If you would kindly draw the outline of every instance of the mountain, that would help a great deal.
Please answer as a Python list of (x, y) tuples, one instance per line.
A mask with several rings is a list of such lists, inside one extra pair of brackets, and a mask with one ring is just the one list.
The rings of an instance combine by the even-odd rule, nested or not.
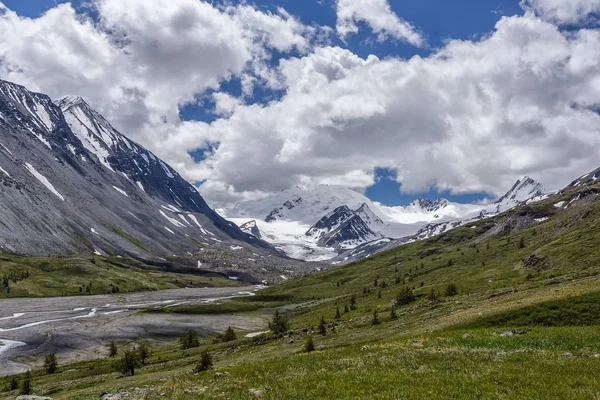
[(340, 206), (333, 211), (322, 218), (307, 231), (306, 235), (314, 238), (319, 246), (332, 247), (338, 249), (349, 248), (353, 248), (362, 243), (374, 240), (382, 237), (381, 235), (374, 232), (370, 229), (370, 224), (382, 224), (384, 223), (364, 204), (356, 210), (352, 210), (347, 206)]
[(54, 103), (47, 95), (31, 92), (22, 86), (0, 80), (0, 179), (3, 189), (0, 193), (0, 248), (4, 251), (37, 255), (56, 255), (78, 253), (93, 253), (111, 255), (132, 255), (138, 257), (159, 257), (197, 252), (199, 247), (225, 242), (249, 244), (254, 247), (272, 250), (268, 244), (242, 231), (234, 224), (221, 217), (208, 206), (197, 190), (168, 165), (148, 150), (119, 133), (110, 123), (80, 98), (69, 97)]
[(525, 176), (517, 181), (509, 191), (498, 199), (495, 203), (501, 205), (512, 207), (532, 198), (543, 196), (545, 192), (542, 185), (529, 177)]
[(337, 186), (321, 185), (312, 190), (306, 190), (296, 187), (279, 193), (262, 200), (242, 202), (222, 213), (240, 226), (253, 220), (261, 232), (271, 232), (261, 237), (290, 256), (303, 259), (336, 262), (352, 260), (398, 245), (431, 237), (454, 228), (507, 210), (528, 201), (537, 201), (545, 198), (542, 185), (528, 177), (523, 177), (516, 182), (507, 193), (494, 202), (482, 204), (461, 204), (441, 198), (436, 200), (418, 199), (405, 206), (390, 207), (371, 200), (362, 194), (347, 188)]
[(247, 233), (257, 238), (261, 238), (263, 236), (262, 235), (259, 229), (255, 220), (253, 220), (241, 225), (240, 228), (243, 232)]

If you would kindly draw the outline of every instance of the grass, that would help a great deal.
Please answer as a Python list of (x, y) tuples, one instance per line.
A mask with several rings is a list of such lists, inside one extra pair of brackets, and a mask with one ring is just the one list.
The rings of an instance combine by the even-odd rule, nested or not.
[[(412, 399), (593, 399), (600, 398), (600, 308), (600, 202), (580, 201), (565, 209), (557, 209), (553, 204), (585, 193), (586, 187), (560, 194), (551, 200), (516, 209), (492, 219), (479, 221), (431, 239), (402, 246), (352, 264), (281, 283), (252, 297), (231, 299), (219, 305), (183, 306), (157, 311), (182, 314), (229, 314), (258, 316), (267, 319), (276, 308), (290, 317), (292, 331), (281, 335), (264, 335), (251, 339), (241, 337), (246, 332), (238, 332), (238, 341), (213, 344), (214, 331), (198, 348), (182, 351), (173, 340), (155, 347), (152, 356), (134, 377), (123, 377), (111, 369), (111, 360), (101, 359), (61, 366), (58, 374), (50, 376), (34, 370), (34, 386), (39, 394), (51, 394), (54, 399), (86, 399), (126, 390), (138, 398), (207, 399), (220, 398), (243, 399), (260, 398), (326, 399), (401, 398)], [(213, 371), (193, 373), (202, 352), (208, 348), (216, 364)], [(415, 301), (395, 307), (396, 319), (390, 315), (397, 295), (403, 287), (415, 293)], [(307, 336), (313, 336), (318, 350), (310, 353), (302, 352)], [(459, 293), (450, 297), (443, 294), (450, 283), (456, 284)], [(322, 316), (327, 320), (325, 337), (319, 334), (317, 327)], [(371, 325), (373, 310), (377, 310), (382, 324)], [(522, 334), (507, 336), (501, 332), (517, 328)], [(437, 300), (429, 301), (428, 292), (441, 293)], [(4, 392), (0, 397), (13, 398), (15, 392)], [(337, 307), (342, 312), (339, 321), (334, 318)], [(350, 309), (352, 295), (356, 300), (355, 309)], [(534, 222), (534, 218), (550, 218), (543, 222)], [(0, 378), (0, 388), (9, 381)]]
[[(235, 286), (241, 284), (217, 274), (200, 271), (195, 274), (183, 270), (178, 273), (168, 271), (128, 258), (106, 257), (97, 256), (56, 258), (40, 257), (30, 257), (7, 254), (1, 254), (0, 259), (0, 276), (18, 276), (16, 280), (9, 280), (9, 291), (0, 281), (0, 298), (29, 297), (50, 297), (113, 293), (115, 291), (122, 293), (160, 290), (187, 287), (226, 286)], [(26, 274), (27, 278), (21, 279)]]

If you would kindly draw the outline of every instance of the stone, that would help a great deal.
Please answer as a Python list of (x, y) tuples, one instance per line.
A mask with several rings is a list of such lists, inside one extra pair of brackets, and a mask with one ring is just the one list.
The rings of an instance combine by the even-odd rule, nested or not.
[(53, 400), (52, 398), (43, 396), (29, 395), (22, 395), (17, 397), (17, 400)]

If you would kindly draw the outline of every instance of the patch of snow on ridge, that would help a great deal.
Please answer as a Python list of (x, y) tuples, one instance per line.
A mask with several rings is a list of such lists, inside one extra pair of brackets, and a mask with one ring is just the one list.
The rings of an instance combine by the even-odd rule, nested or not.
[(42, 123), (44, 128), (45, 128), (49, 131), (51, 131), (53, 127), (50, 117), (45, 108), (44, 105), (40, 104), (37, 100), (34, 100), (36, 107), (36, 114), (38, 118)]
[(124, 190), (113, 185), (113, 188), (117, 191), (123, 195), (127, 197), (129, 197), (127, 193)]
[(160, 214), (164, 217), (171, 222), (171, 224), (175, 225), (176, 227), (183, 228), (186, 226), (184, 225), (176, 219), (174, 218), (172, 218), (166, 215), (164, 211), (160, 210), (159, 209)]
[(25, 165), (29, 172), (49, 190), (59, 198), (63, 201), (65, 201), (64, 197), (59, 193), (49, 181), (49, 180), (37, 171), (31, 164), (27, 163), (25, 163)]
[(169, 227), (164, 226), (165, 229), (172, 234), (175, 234), (175, 232), (168, 228)]
[(5, 170), (1, 167), (0, 166), (0, 171), (9, 177), (10, 177), (10, 174)]

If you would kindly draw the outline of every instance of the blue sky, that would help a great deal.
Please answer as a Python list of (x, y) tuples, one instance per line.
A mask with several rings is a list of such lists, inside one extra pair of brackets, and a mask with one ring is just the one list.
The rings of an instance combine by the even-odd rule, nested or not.
[[(335, 35), (331, 36), (332, 44), (348, 49), (363, 58), (373, 54), (381, 58), (390, 57), (410, 58), (415, 55), (426, 56), (439, 47), (448, 39), (461, 39), (470, 40), (477, 39), (491, 32), (499, 19), (504, 15), (522, 15), (523, 11), (519, 6), (519, 0), (421, 0), (417, 1), (399, 0), (391, 0), (390, 5), (395, 13), (418, 28), (427, 40), (427, 47), (419, 48), (393, 40), (378, 42), (370, 30), (362, 25), (357, 35), (351, 35), (345, 43)], [(442, 196), (454, 201), (465, 202), (473, 202), (491, 196), (484, 193), (474, 193), (455, 196), (445, 193), (431, 192), (407, 195), (401, 194), (399, 184), (393, 180), (394, 174), (386, 170), (376, 169), (376, 185), (367, 189), (366, 194), (372, 199), (390, 205), (401, 205), (409, 203), (419, 196), (433, 200)], [(258, 0), (250, 2), (262, 10), (274, 10), (280, 6), (306, 24), (315, 24), (335, 27), (336, 14), (332, 0), (307, 0), (303, 1), (291, 0)], [(34, 18), (63, 1), (51, 0), (2, 0), (6, 6), (21, 15)], [(180, 119), (211, 122), (217, 119), (212, 112), (214, 105), (206, 94), (198, 94), (198, 104), (185, 106), (180, 111)], [(266, 91), (259, 88), (248, 102), (266, 103), (281, 96), (281, 93)], [(241, 94), (240, 80), (233, 80), (222, 84), (221, 90), (236, 96)], [(196, 151), (189, 153), (198, 161), (202, 159), (202, 151)], [(76, 7), (80, 7), (84, 2), (80, 0), (70, 2)], [(270, 62), (277, 64), (279, 59), (276, 55)]]

